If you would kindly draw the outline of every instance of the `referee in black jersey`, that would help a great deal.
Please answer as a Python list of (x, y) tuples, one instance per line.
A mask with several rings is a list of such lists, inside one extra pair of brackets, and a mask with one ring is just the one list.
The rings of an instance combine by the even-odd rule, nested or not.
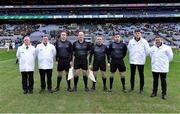
[[(103, 43), (103, 39), (102, 36), (97, 36), (96, 39), (96, 44), (92, 47), (89, 58), (89, 64), (91, 68), (91, 65), (92, 57), (94, 57), (93, 64), (93, 69), (92, 67), (93, 73), (94, 74), (96, 81), (97, 79), (97, 74), (99, 69), (101, 70), (103, 85), (103, 90), (105, 91), (107, 90), (106, 83), (106, 57), (107, 55), (108, 62), (108, 64), (110, 59), (109, 55), (107, 45), (106, 47)], [(96, 82), (93, 82), (93, 86), (92, 86), (91, 90), (95, 90), (96, 88)]]
[(56, 60), (58, 65), (57, 66), (58, 75), (57, 78), (57, 85), (55, 89), (55, 91), (59, 91), (60, 87), (60, 85), (62, 78), (62, 74), (65, 69), (66, 74), (67, 87), (67, 91), (71, 92), (70, 80), (67, 80), (68, 78), (68, 74), (70, 66), (71, 68), (72, 62), (72, 57), (73, 53), (71, 41), (70, 43), (67, 39), (67, 33), (64, 31), (60, 33), (60, 38), (57, 40), (55, 45), (57, 54), (56, 55)]
[(114, 75), (117, 69), (118, 69), (120, 74), (123, 91), (123, 92), (127, 92), (126, 88), (125, 87), (125, 74), (126, 68), (123, 58), (124, 60), (125, 55), (126, 57), (127, 48), (126, 44), (123, 43), (119, 34), (115, 34), (114, 38), (114, 42), (112, 42), (109, 46), (109, 52), (111, 57), (110, 70), (111, 74), (110, 79), (110, 91), (109, 89), (110, 93), (112, 90), (114, 78)]
[(88, 63), (87, 57), (89, 52), (91, 48), (91, 43), (86, 42), (84, 39), (84, 32), (80, 31), (79, 33), (78, 31), (78, 40), (73, 43), (73, 52), (75, 57), (74, 60), (74, 67), (75, 71), (74, 80), (74, 86), (73, 91), (77, 91), (77, 87), (80, 71), (82, 69), (84, 84), (85, 88), (84, 86), (85, 91), (89, 91), (88, 84), (88, 79), (87, 75)]

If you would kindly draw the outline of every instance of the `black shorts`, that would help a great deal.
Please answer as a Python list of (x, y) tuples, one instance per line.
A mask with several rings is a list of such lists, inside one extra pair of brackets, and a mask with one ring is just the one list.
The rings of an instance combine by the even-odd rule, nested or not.
[(88, 68), (88, 63), (87, 59), (81, 59), (83, 60), (77, 59), (75, 57), (74, 64), (74, 69), (80, 69), (87, 70)]
[(119, 71), (120, 72), (125, 72), (126, 71), (126, 67), (124, 61), (122, 60), (118, 61), (120, 60), (112, 60), (110, 66), (110, 72), (112, 73), (116, 72), (117, 68)]
[(91, 70), (96, 71), (98, 71), (100, 69), (102, 71), (106, 71), (106, 62), (104, 61), (102, 62), (98, 61), (94, 61), (93, 64), (93, 69)]
[(64, 71), (68, 72), (69, 71), (70, 65), (70, 60), (68, 59), (60, 59), (58, 62), (57, 70), (60, 71), (66, 70)]

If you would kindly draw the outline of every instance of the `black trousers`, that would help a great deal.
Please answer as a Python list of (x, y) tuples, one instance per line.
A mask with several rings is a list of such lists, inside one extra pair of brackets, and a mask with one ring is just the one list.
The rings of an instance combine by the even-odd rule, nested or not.
[(47, 86), (48, 90), (52, 89), (52, 69), (39, 69), (40, 77), (41, 85), (41, 89), (45, 89), (46, 87), (46, 83), (45, 78), (47, 74)]
[(33, 76), (34, 72), (32, 71), (28, 71), (30, 72), (21, 72), (22, 78), (22, 87), (24, 91), (29, 91), (27, 90), (32, 91), (33, 89), (34, 81), (34, 77)]
[(166, 77), (167, 73), (164, 73), (152, 72), (153, 76), (153, 93), (156, 94), (157, 94), (158, 87), (159, 75), (161, 80), (161, 81), (162, 95), (166, 95), (167, 85), (166, 81)]
[(131, 87), (132, 91), (134, 88), (135, 76), (136, 71), (136, 67), (137, 65), (138, 69), (140, 80), (140, 90), (143, 90), (144, 84), (144, 65), (138, 65), (130, 64), (131, 77), (130, 78)]

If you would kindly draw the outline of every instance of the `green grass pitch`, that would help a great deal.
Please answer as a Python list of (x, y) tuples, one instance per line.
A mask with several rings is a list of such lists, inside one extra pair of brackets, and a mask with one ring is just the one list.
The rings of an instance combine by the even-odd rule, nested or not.
[[(34, 88), (34, 93), (30, 95), (25, 95), (22, 93), (21, 80), (21, 75), (19, 72), (18, 66), (15, 62), (15, 51), (6, 52), (1, 50), (0, 53), (0, 113), (18, 113), (22, 112), (27, 113), (53, 113), (59, 112), (68, 113), (72, 112), (79, 113), (85, 113), (89, 112), (94, 113), (127, 113), (131, 112), (138, 113), (170, 113), (168, 112), (176, 113), (180, 113), (180, 52), (174, 52), (174, 58), (170, 65), (170, 71), (167, 76), (167, 100), (161, 100), (161, 88), (159, 82), (158, 96), (154, 98), (149, 98), (152, 91), (152, 76), (150, 66), (150, 60), (148, 56), (144, 71), (145, 79), (144, 94), (138, 94), (139, 86), (139, 78), (137, 70), (136, 73), (135, 93), (123, 93), (121, 88), (122, 88), (120, 81), (119, 73), (116, 73), (115, 78), (113, 89), (113, 92), (109, 93), (102, 90), (102, 82), (100, 74), (98, 76), (97, 86), (97, 90), (93, 92), (85, 92), (83, 84), (82, 75), (80, 77), (78, 85), (78, 92), (66, 92), (66, 86), (65, 75), (63, 78), (61, 85), (61, 91), (51, 94), (47, 92), (43, 94), (39, 94), (40, 86), (40, 80), (38, 71), (36, 63), (36, 69), (34, 75), (34, 81), (35, 79)], [(126, 78), (126, 87), (129, 91), (130, 85), (130, 72), (128, 60), (128, 56), (126, 56), (125, 61), (127, 67)], [(56, 85), (56, 76), (57, 78), (56, 64), (53, 71), (53, 87), (57, 86)], [(108, 79), (107, 84), (109, 88), (109, 67), (107, 73)], [(89, 88), (92, 84), (89, 80)], [(70, 85), (73, 85), (72, 81)]]

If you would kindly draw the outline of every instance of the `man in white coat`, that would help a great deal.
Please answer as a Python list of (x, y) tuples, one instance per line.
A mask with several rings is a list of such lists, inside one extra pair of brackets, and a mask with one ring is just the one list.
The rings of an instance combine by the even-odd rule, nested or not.
[(151, 47), (150, 52), (151, 62), (151, 66), (153, 77), (153, 91), (151, 95), (151, 97), (153, 97), (157, 96), (158, 84), (159, 75), (161, 80), (162, 95), (162, 99), (166, 99), (166, 93), (167, 87), (166, 80), (166, 76), (169, 71), (169, 62), (172, 61), (173, 57), (173, 53), (171, 47), (168, 46), (162, 43), (160, 36), (156, 36), (155, 39), (155, 45)]
[(41, 85), (41, 89), (39, 93), (43, 93), (44, 92), (46, 87), (46, 83), (45, 78), (47, 74), (47, 87), (49, 92), (52, 93), (53, 93), (52, 86), (52, 79), (53, 63), (53, 58), (54, 58), (56, 54), (56, 50), (54, 45), (50, 44), (48, 40), (48, 36), (46, 34), (42, 39), (42, 43), (38, 44), (36, 48), (36, 52), (38, 59), (38, 64), (40, 76)]
[(144, 82), (144, 66), (146, 61), (146, 57), (149, 53), (149, 49), (150, 49), (148, 42), (143, 38), (141, 37), (141, 33), (139, 29), (136, 29), (135, 32), (135, 37), (131, 40), (130, 40), (128, 45), (129, 55), (130, 69), (131, 75), (130, 80), (131, 84), (131, 88), (130, 92), (133, 92), (134, 90), (135, 75), (136, 69), (136, 65), (138, 68), (140, 80), (140, 84), (139, 93), (141, 94), (143, 92)]
[(35, 47), (30, 44), (30, 38), (27, 36), (25, 36), (23, 40), (23, 42), (22, 46), (19, 47), (17, 51), (16, 55), (19, 61), (19, 69), (21, 73), (22, 77), (22, 87), (24, 91), (23, 93), (25, 94), (29, 93), (32, 94), (33, 92), (34, 79), (33, 75), (34, 73), (35, 59), (36, 55), (35, 54)]

